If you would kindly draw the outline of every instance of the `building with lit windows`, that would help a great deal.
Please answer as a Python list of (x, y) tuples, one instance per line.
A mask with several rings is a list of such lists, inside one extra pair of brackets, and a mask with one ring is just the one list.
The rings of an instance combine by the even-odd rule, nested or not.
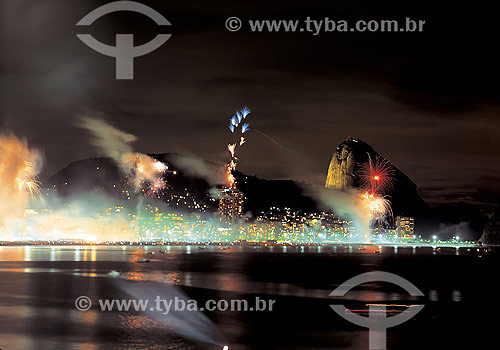
[(219, 215), (221, 222), (227, 225), (231, 225), (234, 221), (236, 219), (241, 217), (243, 213), (244, 195), (241, 191), (235, 188), (231, 188), (229, 189), (223, 189), (220, 195), (219, 206)]
[(409, 217), (397, 216), (396, 219), (396, 231), (399, 238), (404, 239), (413, 239), (414, 237), (414, 219), (413, 217)]

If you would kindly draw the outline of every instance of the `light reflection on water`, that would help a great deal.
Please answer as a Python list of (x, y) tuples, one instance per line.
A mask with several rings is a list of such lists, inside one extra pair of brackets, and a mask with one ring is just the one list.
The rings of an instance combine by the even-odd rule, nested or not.
[(131, 252), (126, 247), (108, 246), (21, 246), (0, 246), (0, 261), (7, 261), (11, 262), (16, 261), (96, 261), (101, 257), (107, 261), (121, 261), (128, 260), (128, 256)]
[[(202, 288), (229, 292), (244, 293), (248, 292), (274, 295), (316, 298), (327, 298), (330, 291), (338, 285), (332, 285), (327, 289), (305, 288), (299, 284), (258, 281), (250, 279), (244, 273), (214, 272), (171, 271), (157, 270), (151, 264), (135, 264), (138, 258), (147, 258), (152, 262), (160, 263), (175, 260), (179, 255), (196, 253), (198, 248), (190, 246), (142, 247), (110, 246), (71, 246), (55, 247), (25, 246), (23, 247), (1, 247), (0, 261), (6, 261), (13, 262), (17, 261), (34, 262), (40, 261), (63, 262), (67, 261), (82, 262), (108, 261), (115, 262), (127, 262), (134, 263), (137, 270), (123, 272), (119, 277), (136, 281), (151, 281), (197, 288)], [(76, 268), (72, 269), (33, 267), (4, 267), (0, 267), (0, 272), (47, 273), (70, 274), (83, 277), (109, 277), (110, 270), (98, 270), (94, 268)], [(379, 301), (398, 298), (402, 300), (415, 300), (403, 293), (387, 293), (381, 290), (354, 290), (341, 299), (354, 300)], [(369, 246), (357, 249), (355, 253), (362, 254), (373, 253), (379, 247)], [(215, 246), (210, 246), (202, 250), (218, 254), (228, 254), (228, 251), (221, 251)], [(286, 247), (268, 247), (268, 251), (272, 252), (278, 249), (285, 254), (290, 249)], [(353, 253), (353, 247), (340, 247), (334, 246), (331, 251), (347, 250)], [(302, 253), (311, 247), (293, 248), (292, 253)], [(229, 254), (244, 251), (241, 247), (233, 247)], [(175, 263), (166, 267), (176, 269)], [(321, 253), (322, 249), (318, 247), (316, 252)]]
[(96, 261), (105, 259), (107, 261), (122, 261), (129, 260), (129, 254), (140, 254), (146, 252), (157, 253), (161, 251), (170, 254), (196, 254), (200, 252), (219, 252), (228, 254), (253, 251), (279, 253), (292, 253), (343, 254), (373, 254), (377, 253), (388, 254), (450, 254), (457, 255), (474, 253), (476, 249), (464, 247), (449, 247), (439, 248), (435, 247), (391, 246), (337, 245), (333, 246), (299, 246), (295, 247), (277, 246), (250, 248), (237, 246), (223, 251), (217, 246), (207, 246), (202, 251), (196, 246), (0, 246), (0, 261)]
[[(322, 247), (271, 247), (258, 249), (234, 247), (228, 250), (221, 250), (217, 247), (204, 248), (175, 246), (159, 247), (84, 246), (43, 247), (39, 246), (0, 247), (0, 347), (7, 349), (119, 349), (127, 348), (146, 349), (162, 348), (181, 349), (195, 348), (191, 344), (165, 333), (162, 327), (141, 314), (115, 313), (103, 313), (93, 309), (87, 312), (77, 311), (73, 306), (76, 295), (88, 295), (92, 299), (117, 297), (109, 272), (113, 270), (122, 272), (119, 277), (135, 281), (153, 281), (175, 285), (192, 290), (205, 290), (216, 295), (262, 295), (324, 300), (343, 280), (321, 285), (305, 283), (304, 279), (319, 280), (343, 271), (346, 265), (344, 259), (341, 266), (331, 265), (326, 270), (322, 266), (336, 250), (339, 255), (351, 253), (356, 257), (354, 271), (363, 271), (384, 268), (383, 257), (396, 254), (400, 257), (418, 255), (420, 250), (411, 248), (395, 251), (383, 246), (381, 254), (374, 252), (381, 248), (372, 246), (364, 248), (348, 246)], [(343, 300), (373, 302), (414, 300), (408, 295), (390, 290), (375, 284), (362, 289), (350, 291)], [(426, 287), (427, 300), (434, 302), (452, 298), (454, 302), (461, 302), (464, 294), (460, 286), (450, 285), (443, 287), (438, 282)], [(241, 335), (252, 331), (241, 325), (240, 315), (226, 315), (220, 326), (232, 335)], [(342, 344), (344, 349), (366, 346), (365, 332), (356, 328), (345, 332), (349, 345)], [(284, 276), (265, 275), (268, 267), (280, 262), (282, 258)], [(307, 269), (302, 267), (301, 259), (316, 259), (320, 254), (323, 258), (314, 264), (310, 262)], [(260, 348), (240, 345), (231, 348), (236, 350), (241, 349)], [(435, 256), (432, 249), (421, 252), (431, 258)], [(151, 263), (138, 263), (137, 259), (149, 259)], [(314, 278), (315, 273), (315, 268), (321, 273)], [(346, 277), (353, 277), (347, 270)], [(415, 270), (421, 268), (416, 263)], [(286, 271), (295, 269), (297, 273)]]

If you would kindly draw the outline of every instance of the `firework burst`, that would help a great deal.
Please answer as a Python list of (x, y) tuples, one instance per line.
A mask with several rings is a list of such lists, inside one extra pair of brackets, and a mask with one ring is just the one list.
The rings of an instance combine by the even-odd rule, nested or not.
[(365, 191), (361, 196), (362, 203), (364, 208), (370, 215), (370, 221), (373, 222), (381, 221), (388, 216), (392, 216), (392, 210), (390, 201), (386, 197), (380, 196), (376, 194), (371, 192)]
[(361, 166), (360, 175), (361, 185), (362, 189), (370, 193), (374, 193), (383, 194), (387, 191), (392, 189), (394, 185), (394, 169), (390, 162), (385, 158), (378, 156), (373, 161), (368, 154), (369, 160)]
[(159, 199), (164, 193), (164, 191), (167, 187), (167, 183), (163, 177), (158, 177), (149, 182), (145, 183), (143, 188), (142, 190), (143, 194), (153, 199)]
[(21, 191), (25, 191), (29, 193), (30, 197), (35, 197), (40, 195), (41, 191), (40, 183), (37, 179), (36, 175), (23, 179), (18, 179), (20, 183), (19, 184), (19, 190)]
[(1, 183), (0, 190), (0, 226), (11, 220), (22, 216), (27, 205), (32, 197), (39, 195), (40, 191), (40, 187), (37, 175), (37, 171), (41, 162), (41, 158), (38, 153), (29, 150), (26, 143), (11, 135), (0, 135), (0, 179)]
[(164, 176), (168, 169), (167, 165), (147, 155), (136, 153), (135, 154), (127, 156), (130, 167), (127, 183), (134, 188), (136, 192), (141, 192), (145, 195), (151, 198), (159, 198), (159, 197), (167, 187), (167, 183), (165, 180)]

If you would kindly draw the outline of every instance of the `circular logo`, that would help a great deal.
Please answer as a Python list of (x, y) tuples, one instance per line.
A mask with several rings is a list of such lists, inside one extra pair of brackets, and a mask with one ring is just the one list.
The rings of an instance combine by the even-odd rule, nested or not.
[[(389, 317), (385, 316), (386, 307), (384, 305), (370, 306), (369, 311), (369, 317), (364, 317), (356, 314), (349, 310), (343, 305), (330, 305), (331, 308), (340, 316), (352, 323), (369, 329), (369, 350), (383, 350), (387, 349), (386, 338), (386, 329), (392, 327), (399, 325), (407, 321), (423, 309), (424, 305), (415, 305), (402, 312), (395, 316)], [(377, 282), (385, 282), (394, 284), (406, 290), (411, 296), (420, 297), (424, 295), (417, 287), (407, 280), (397, 275), (391, 273), (380, 271), (373, 271), (358, 275), (346, 281), (330, 293), (330, 296), (338, 297), (342, 297), (353, 288), (364, 283)]]
[(235, 32), (241, 29), (242, 25), (242, 21), (237, 17), (233, 17), (235, 16), (228, 18), (225, 23), (226, 29), (232, 32)]
[(77, 310), (82, 311), (87, 311), (91, 308), (92, 304), (91, 300), (89, 297), (85, 296), (79, 296), (75, 301), (75, 306)]

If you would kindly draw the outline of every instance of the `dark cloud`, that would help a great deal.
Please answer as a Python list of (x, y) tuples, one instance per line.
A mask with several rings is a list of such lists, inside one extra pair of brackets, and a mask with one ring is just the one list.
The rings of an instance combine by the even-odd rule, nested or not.
[[(82, 30), (73, 25), (91, 10), (108, 1), (68, 0), (0, 0), (2, 67), (0, 98), (2, 126), (28, 138), (31, 144), (44, 150), (47, 161), (44, 176), (52, 174), (73, 160), (96, 155), (86, 135), (74, 127), (74, 117), (85, 109), (104, 112), (115, 125), (138, 136), (137, 149), (142, 152), (173, 152), (193, 154), (206, 159), (220, 158), (228, 141), (226, 122), (236, 109), (248, 104), (253, 110), (252, 125), (284, 145), (281, 149), (257, 133), (249, 133), (247, 147), (242, 150), (240, 165), (242, 171), (268, 178), (293, 178), (321, 184), (330, 158), (337, 144), (349, 136), (361, 138), (390, 159), (420, 187), (425, 198), (432, 203), (463, 199), (484, 205), (494, 203), (500, 192), (495, 174), (500, 173), (500, 131), (498, 119), (500, 57), (497, 48), (496, 11), (477, 4), (472, 8), (449, 1), (437, 3), (391, 1), (362, 3), (353, 1), (275, 2), (264, 1), (242, 2), (228, 1), (176, 3), (161, 1), (143, 1), (165, 15), (173, 25), (162, 30), (141, 15), (122, 13), (99, 19), (88, 31), (101, 41), (113, 44), (115, 33), (135, 33), (138, 44), (149, 40), (160, 31), (174, 34), (161, 49), (135, 60), (135, 80), (118, 82), (114, 78), (114, 60), (91, 50), (74, 36)], [(245, 19), (263, 18), (300, 19), (307, 17), (355, 20), (362, 19), (403, 19), (407, 16), (426, 20), (425, 31), (421, 33), (324, 33), (317, 36), (304, 33), (251, 33), (247, 30), (232, 34), (224, 29), (224, 21), (230, 15)]]

